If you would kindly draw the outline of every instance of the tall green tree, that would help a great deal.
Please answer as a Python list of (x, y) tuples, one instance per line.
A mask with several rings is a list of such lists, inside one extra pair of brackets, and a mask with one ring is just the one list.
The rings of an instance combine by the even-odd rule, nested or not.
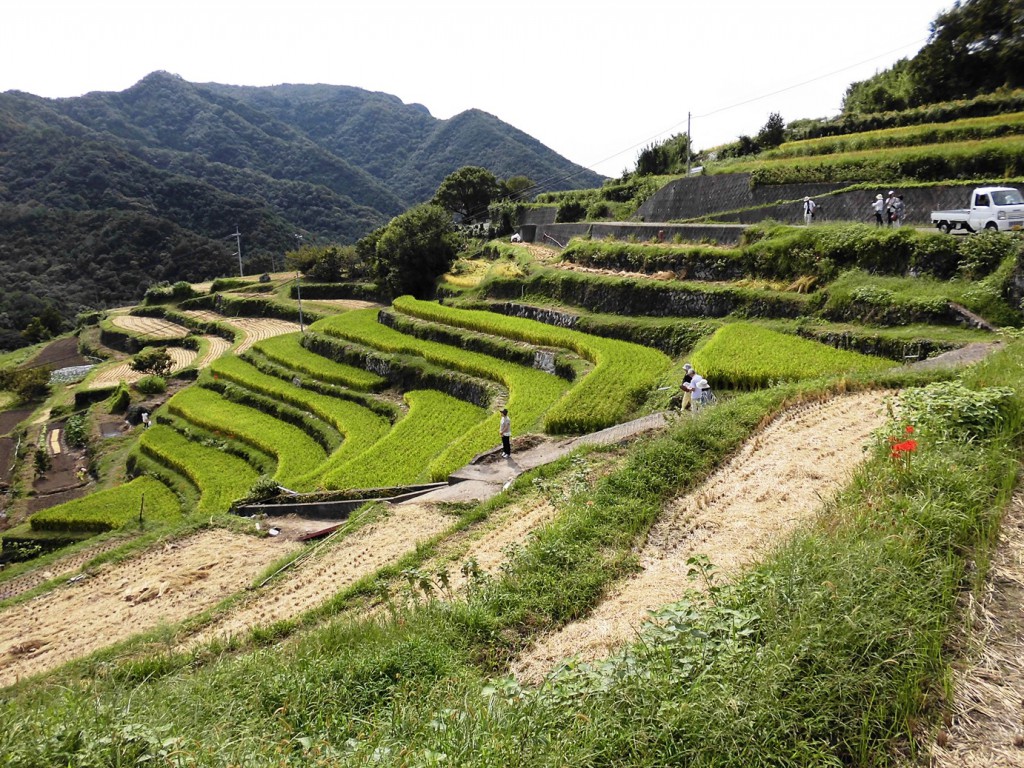
[(460, 248), (461, 240), (456, 232), (450, 213), (438, 205), (424, 204), (412, 208), (362, 240), (357, 246), (357, 252), (370, 256), (374, 277), (379, 287), (390, 297), (411, 294), (419, 298), (432, 297), (436, 279), (449, 270)]
[(489, 203), (500, 198), (504, 192), (503, 186), (494, 174), (482, 167), (466, 166), (446, 176), (434, 196), (432, 203), (460, 217), (464, 222), (469, 223), (486, 218)]

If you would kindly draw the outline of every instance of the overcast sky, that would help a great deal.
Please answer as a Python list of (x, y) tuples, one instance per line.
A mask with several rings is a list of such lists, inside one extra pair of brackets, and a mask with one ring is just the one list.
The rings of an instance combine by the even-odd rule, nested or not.
[(888, 3), (845, 0), (675, 0), (519, 0), (515, 2), (399, 0), (336, 1), (284, 0), (274, 4), (253, 0), (4, 0), (0, 20), (0, 91), (19, 90), (47, 97), (77, 96), (91, 91), (123, 91), (154, 70), (166, 70), (189, 81), (249, 85), (324, 83), (381, 91), (424, 106), (443, 120), (471, 107), (481, 109), (527, 133), (574, 162), (611, 177), (633, 167), (639, 150), (653, 141), (686, 131), (689, 112), (694, 146), (700, 150), (757, 132), (773, 111), (787, 120), (837, 115), (846, 87), (916, 53), (927, 39), (930, 24), (953, 0), (898, 0)]

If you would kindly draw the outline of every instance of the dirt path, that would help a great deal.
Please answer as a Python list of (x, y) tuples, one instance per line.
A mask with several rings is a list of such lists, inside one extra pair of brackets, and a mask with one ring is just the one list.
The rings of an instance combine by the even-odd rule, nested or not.
[(440, 534), (454, 523), (453, 517), (439, 513), (429, 505), (403, 505), (394, 509), (389, 515), (363, 527), (339, 541), (328, 544), (322, 556), (311, 555), (295, 566), (282, 578), (257, 591), (253, 598), (188, 640), (184, 646), (190, 648), (215, 638), (224, 638), (244, 633), (255, 626), (267, 626), (275, 622), (296, 617), (316, 607), (360, 579), (393, 562), (414, 549), (417, 543)]
[(649, 611), (675, 601), (694, 584), (688, 577), (687, 558), (702, 553), (727, 577), (757, 559), (801, 525), (811, 520), (823, 501), (847, 483), (864, 456), (863, 447), (870, 441), (872, 431), (884, 423), (882, 404), (886, 393), (869, 392), (840, 397), (821, 403), (805, 405), (784, 414), (744, 445), (739, 453), (697, 489), (667, 505), (638, 554), (642, 571), (614, 588), (589, 616), (541, 640), (513, 665), (513, 673), (523, 681), (537, 682), (561, 660), (571, 656), (593, 660), (632, 639)]
[(173, 624), (213, 606), (227, 596), (250, 585), (263, 569), (296, 547), (297, 543), (270, 538), (264, 539), (214, 529), (153, 548), (132, 559), (99, 568), (86, 577), (28, 601), (0, 611), (0, 688), (61, 664), (165, 624)]
[(939, 768), (1024, 768), (1024, 615), (1021, 610), (1024, 600), (1024, 494), (1019, 490), (1003, 520), (998, 544), (980, 601), (971, 601), (966, 608), (972, 624), (971, 642), (976, 646), (968, 651), (964, 665), (953, 676), (954, 699), (949, 728), (940, 732), (931, 749), (931, 765)]

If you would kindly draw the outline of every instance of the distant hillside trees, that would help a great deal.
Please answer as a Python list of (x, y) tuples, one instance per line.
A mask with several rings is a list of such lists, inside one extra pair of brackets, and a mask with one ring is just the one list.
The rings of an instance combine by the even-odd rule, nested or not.
[[(686, 168), (688, 155), (690, 149), (689, 138), (686, 134), (677, 134), (660, 144), (651, 144), (642, 149), (637, 159), (636, 173), (641, 176), (648, 175), (661, 175), (684, 172)], [(694, 158), (690, 156), (691, 163)]]
[(307, 277), (318, 282), (336, 282), (362, 279), (367, 276), (368, 265), (360, 256), (355, 246), (345, 246), (333, 244), (325, 246), (304, 245), (299, 249), (285, 254), (285, 261), (288, 268), (297, 270)]
[(375, 231), (358, 242), (356, 248), (358, 255), (369, 264), (371, 273), (381, 290), (392, 297), (408, 294), (421, 298), (432, 297), (435, 279), (449, 270), (461, 246), (461, 239), (455, 231), (453, 220), (449, 212), (438, 205), (422, 204), (393, 219), (389, 224)]
[(1024, 0), (963, 0), (939, 15), (933, 23), (928, 42), (914, 58), (900, 60), (891, 68), (867, 80), (852, 84), (847, 90), (842, 111), (846, 114), (899, 110), (955, 99), (967, 99), (1004, 88), (1024, 87)]

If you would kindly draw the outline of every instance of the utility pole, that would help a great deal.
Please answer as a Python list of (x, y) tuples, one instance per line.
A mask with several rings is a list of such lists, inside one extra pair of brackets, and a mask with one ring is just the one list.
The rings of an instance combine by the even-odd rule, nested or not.
[(686, 163), (686, 172), (687, 178), (690, 174), (691, 168), (691, 130), (690, 126), (691, 120), (691, 114), (688, 110), (687, 123), (687, 143), (686, 150), (687, 154)]
[(227, 237), (235, 237), (236, 241), (239, 272), (240, 277), (244, 276), (243, 272), (242, 257), (241, 235), (237, 223), (236, 226), (236, 232)]
[[(304, 326), (301, 299), (301, 273), (297, 269), (296, 276), (296, 283), (300, 333), (304, 333)], [(295, 235), (297, 246), (297, 250), (301, 245), (302, 235), (297, 233)]]

